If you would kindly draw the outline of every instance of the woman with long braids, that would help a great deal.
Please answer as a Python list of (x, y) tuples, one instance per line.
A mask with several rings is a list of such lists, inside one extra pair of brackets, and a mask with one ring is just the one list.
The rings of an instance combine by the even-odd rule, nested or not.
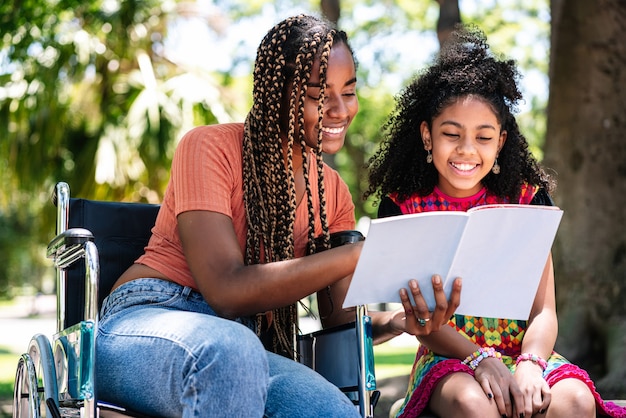
[[(169, 183), (145, 253), (121, 276), (103, 305), (97, 344), (97, 379), (101, 398), (153, 416), (176, 417), (220, 416), (237, 417), (357, 417), (357, 410), (344, 394), (315, 372), (293, 360), (293, 334), (296, 323), (296, 302), (319, 290), (320, 312), (325, 326), (352, 321), (355, 313), (340, 309), (344, 294), (362, 248), (360, 243), (329, 249), (329, 234), (355, 228), (354, 207), (347, 187), (336, 172), (322, 162), (322, 152), (336, 153), (343, 145), (347, 130), (358, 109), (355, 60), (345, 34), (321, 19), (302, 15), (283, 20), (268, 32), (258, 49), (254, 72), (253, 106), (244, 122), (192, 128), (181, 140), (174, 155)], [(375, 315), (375, 331), (380, 342), (404, 331), (422, 335), (441, 328), (459, 303), (460, 284), (447, 302), (439, 282), (433, 281), (439, 308), (429, 313), (416, 285), (408, 286), (416, 302), (411, 306), (406, 288), (401, 290), (406, 309)]]

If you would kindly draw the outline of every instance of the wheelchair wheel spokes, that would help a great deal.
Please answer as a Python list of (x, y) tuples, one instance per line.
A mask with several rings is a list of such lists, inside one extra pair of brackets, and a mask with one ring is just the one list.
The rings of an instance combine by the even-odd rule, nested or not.
[(40, 404), (41, 400), (36, 376), (35, 365), (28, 354), (23, 354), (19, 360), (15, 380), (13, 406), (13, 418), (37, 418), (41, 417), (40, 408)]

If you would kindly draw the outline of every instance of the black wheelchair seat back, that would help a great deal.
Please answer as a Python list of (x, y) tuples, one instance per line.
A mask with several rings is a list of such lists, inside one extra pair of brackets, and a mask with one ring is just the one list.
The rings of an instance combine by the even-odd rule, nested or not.
[[(114, 283), (127, 268), (143, 253), (151, 234), (160, 206), (155, 204), (100, 201), (72, 198), (69, 205), (69, 228), (85, 228), (92, 232), (100, 261), (100, 273), (98, 293), (98, 310), (101, 306), (103, 299), (108, 295)], [(84, 300), (85, 286), (85, 270), (84, 263), (75, 263), (71, 268), (67, 269), (66, 306), (64, 329), (81, 321), (84, 316), (84, 304), (75, 302)]]

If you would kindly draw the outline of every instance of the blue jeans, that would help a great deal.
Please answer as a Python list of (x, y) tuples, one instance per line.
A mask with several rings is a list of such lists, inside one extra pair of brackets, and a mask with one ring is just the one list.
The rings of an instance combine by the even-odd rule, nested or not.
[(343, 393), (314, 371), (292, 360), (266, 351), (257, 336), (252, 330), (253, 324), (248, 320), (233, 321), (218, 317), (197, 291), (158, 279), (138, 279), (122, 285), (110, 294), (103, 303), (96, 344), (98, 398), (150, 415), (162, 417), (343, 417), (359, 416), (357, 410)]

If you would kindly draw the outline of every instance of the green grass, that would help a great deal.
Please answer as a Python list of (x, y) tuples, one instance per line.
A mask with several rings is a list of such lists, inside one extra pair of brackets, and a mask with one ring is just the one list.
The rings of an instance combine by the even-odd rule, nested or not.
[(375, 367), (376, 379), (382, 379), (396, 376), (407, 375), (410, 373), (415, 357), (416, 351), (416, 347), (406, 346), (395, 346), (385, 343), (374, 347)]
[(19, 355), (12, 353), (7, 350), (0, 347), (0, 401), (9, 400), (13, 398), (13, 388), (16, 369)]

